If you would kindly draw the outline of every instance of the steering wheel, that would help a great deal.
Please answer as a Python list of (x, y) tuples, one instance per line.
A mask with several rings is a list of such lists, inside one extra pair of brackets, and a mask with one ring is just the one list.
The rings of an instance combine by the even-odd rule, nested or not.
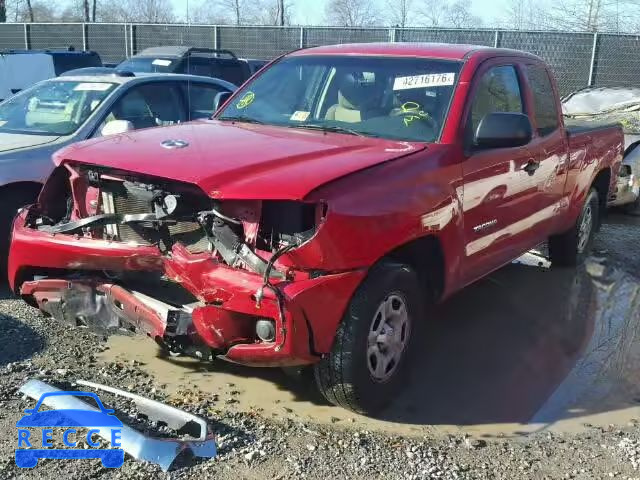
[(403, 117), (404, 124), (408, 127), (415, 122), (419, 121), (428, 124), (434, 131), (438, 131), (438, 126), (434, 118), (427, 112), (425, 112), (417, 102), (409, 101), (401, 105), (399, 110), (393, 113), (397, 116)]

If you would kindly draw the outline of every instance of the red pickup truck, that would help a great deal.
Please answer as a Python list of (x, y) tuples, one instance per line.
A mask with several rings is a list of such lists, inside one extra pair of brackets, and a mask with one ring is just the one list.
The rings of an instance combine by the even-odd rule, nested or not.
[(9, 262), (10, 284), (28, 302), (64, 322), (104, 329), (127, 327), (144, 332), (169, 351), (257, 366), (293, 366), (313, 364), (319, 389), (330, 402), (360, 412), (373, 413), (394, 397), (404, 381), (412, 350), (420, 341), (420, 327), (429, 317), (429, 306), (504, 265), (546, 240), (555, 265), (577, 265), (588, 252), (618, 174), (623, 152), (623, 133), (620, 127), (565, 127), (555, 82), (546, 64), (535, 56), (517, 51), (468, 46), (396, 43), (328, 46), (297, 51), (278, 59), (243, 86), (209, 120), (91, 140), (65, 148), (54, 156), (57, 166), (35, 205), (21, 210), (14, 223)]

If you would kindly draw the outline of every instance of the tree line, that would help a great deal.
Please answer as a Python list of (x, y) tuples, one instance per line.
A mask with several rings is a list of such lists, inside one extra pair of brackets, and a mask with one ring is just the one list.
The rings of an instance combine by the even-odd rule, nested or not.
[(474, 28), (483, 27), (522, 30), (601, 31), (639, 33), (640, 22), (633, 13), (640, 4), (640, 0), (502, 0), (501, 13), (494, 18), (482, 18), (475, 12), (481, 5), (474, 5), (474, 0), (326, 0), (323, 18), (306, 18), (305, 4), (311, 0), (191, 0), (181, 12), (176, 12), (171, 0), (0, 0), (0, 22), (125, 22), (158, 23), (190, 22), (206, 24), (257, 25), (290, 25), (294, 24), (357, 27), (379, 26), (405, 28), (413, 27)]

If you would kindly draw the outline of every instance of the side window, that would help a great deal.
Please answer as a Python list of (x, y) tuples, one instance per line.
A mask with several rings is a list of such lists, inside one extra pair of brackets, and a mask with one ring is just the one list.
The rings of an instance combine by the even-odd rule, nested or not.
[(475, 93), (471, 109), (471, 113), (469, 118), (470, 124), (470, 135), (475, 134), (478, 126), (483, 117), (489, 113), (500, 112), (523, 113), (523, 105), (517, 73), (513, 66), (499, 66), (493, 68), (486, 72), (480, 80), (479, 86)]
[(190, 57), (184, 60), (185, 68), (185, 72), (188, 74), (201, 76), (212, 77), (213, 75), (212, 61), (210, 59), (201, 57)]
[(172, 125), (186, 120), (178, 91), (173, 84), (164, 82), (148, 84), (133, 88), (117, 101), (111, 109), (99, 131), (104, 124), (112, 120), (123, 120), (130, 121), (135, 129)]
[(189, 82), (182, 85), (183, 90), (188, 101), (188, 110), (189, 120), (208, 118), (212, 116), (214, 112), (215, 101), (217, 94), (228, 90), (223, 87), (209, 84), (201, 84)]
[(529, 64), (526, 68), (527, 76), (533, 94), (535, 110), (535, 117), (539, 136), (544, 136), (550, 134), (558, 128), (558, 110), (550, 78), (547, 70), (543, 67)]
[(249, 67), (244, 61), (229, 59), (214, 59), (212, 62), (212, 77), (222, 79), (230, 82), (238, 86), (242, 85), (249, 77), (250, 73)]

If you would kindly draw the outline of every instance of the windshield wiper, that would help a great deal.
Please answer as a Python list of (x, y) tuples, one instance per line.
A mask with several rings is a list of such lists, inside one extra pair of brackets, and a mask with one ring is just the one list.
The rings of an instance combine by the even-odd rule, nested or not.
[(348, 128), (339, 126), (331, 125), (309, 124), (297, 124), (293, 125), (287, 125), (291, 128), (304, 128), (309, 129), (320, 130), (326, 132), (344, 133), (348, 134), (362, 137), (367, 135), (361, 132)]
[(239, 122), (257, 124), (264, 124), (264, 122), (251, 117), (243, 116), (230, 116), (226, 117), (219, 117), (218, 120), (225, 121)]

